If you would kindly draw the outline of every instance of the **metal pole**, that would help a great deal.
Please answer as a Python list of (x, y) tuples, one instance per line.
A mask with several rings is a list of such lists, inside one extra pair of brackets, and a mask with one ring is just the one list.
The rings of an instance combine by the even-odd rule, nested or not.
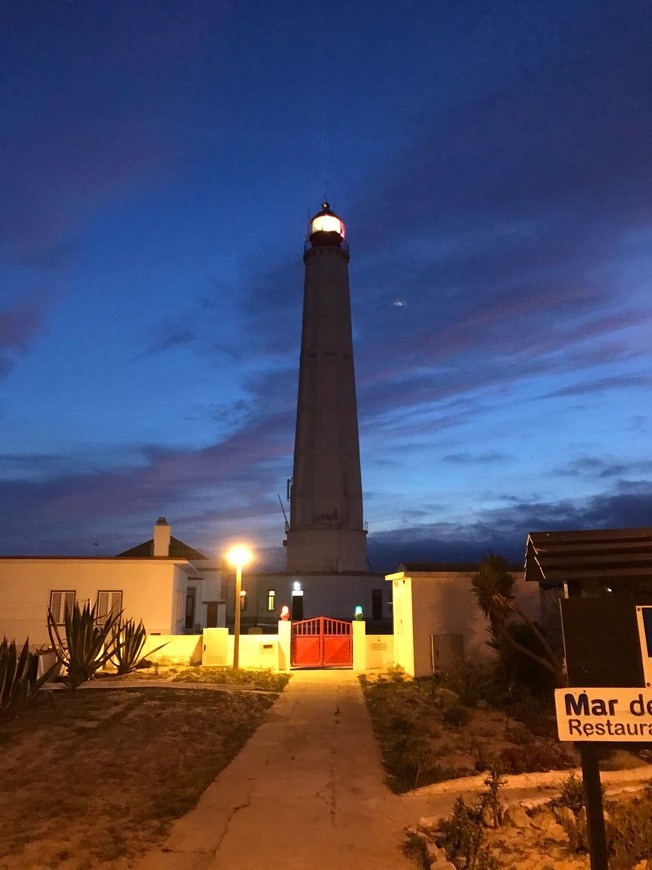
[(241, 593), (242, 567), (239, 563), (236, 567), (235, 598), (235, 610), (234, 635), (233, 669), (238, 669), (239, 665), (239, 647), (240, 635), (241, 613)]
[(590, 864), (591, 870), (608, 870), (607, 848), (599, 767), (595, 743), (581, 742), (580, 747), (581, 765), (585, 792), (587, 801), (587, 824), (590, 854)]

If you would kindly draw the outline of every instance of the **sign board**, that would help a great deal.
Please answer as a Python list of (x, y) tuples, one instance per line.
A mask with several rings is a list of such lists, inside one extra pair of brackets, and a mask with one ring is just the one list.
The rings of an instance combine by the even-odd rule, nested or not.
[(577, 597), (561, 600), (561, 610), (564, 646), (569, 685), (588, 688), (604, 686), (623, 687), (645, 687), (641, 644), (637, 619), (637, 605), (616, 595), (609, 594), (596, 598)]
[(652, 688), (652, 606), (637, 606), (636, 613), (638, 626), (640, 645), (642, 653), (642, 660), (645, 684), (647, 688)]
[(555, 690), (555, 699), (559, 739), (563, 741), (652, 742), (652, 689), (614, 687), (610, 688), (564, 688)]

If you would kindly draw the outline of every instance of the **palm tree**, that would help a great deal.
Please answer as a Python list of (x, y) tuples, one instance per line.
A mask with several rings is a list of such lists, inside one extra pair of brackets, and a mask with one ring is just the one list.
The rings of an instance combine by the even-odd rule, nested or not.
[[(550, 671), (555, 677), (557, 685), (561, 685), (563, 680), (562, 662), (539, 628), (515, 603), (515, 579), (509, 568), (507, 561), (501, 556), (490, 554), (478, 564), (478, 570), (469, 575), (476, 601), (490, 625), (490, 631), (494, 639), (493, 645), (500, 650), (506, 644), (517, 650)], [(539, 642), (544, 653), (541, 655), (525, 646), (515, 639), (509, 630), (509, 623), (515, 616), (528, 626)]]

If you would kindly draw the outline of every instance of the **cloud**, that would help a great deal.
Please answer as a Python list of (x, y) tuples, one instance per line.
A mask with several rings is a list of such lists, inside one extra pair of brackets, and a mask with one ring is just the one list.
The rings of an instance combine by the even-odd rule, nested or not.
[(0, 310), (0, 378), (8, 373), (13, 365), (15, 356), (26, 353), (30, 348), (35, 340), (44, 330), (43, 316), (45, 307), (39, 298), (32, 296), (17, 301)]
[(401, 561), (476, 562), (489, 552), (500, 553), (511, 561), (523, 561), (527, 533), (538, 531), (652, 527), (652, 485), (647, 481), (621, 481), (610, 490), (585, 499), (565, 499), (557, 501), (535, 503), (511, 498), (509, 507), (480, 510), (465, 523), (439, 522), (416, 525), (369, 535), (369, 553), (371, 562), (377, 570), (392, 571)]

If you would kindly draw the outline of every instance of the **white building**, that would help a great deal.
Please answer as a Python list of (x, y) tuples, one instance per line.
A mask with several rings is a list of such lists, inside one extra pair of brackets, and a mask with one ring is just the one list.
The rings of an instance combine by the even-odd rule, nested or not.
[(47, 612), (50, 607), (58, 623), (62, 623), (66, 605), (89, 602), (96, 607), (100, 617), (112, 611), (123, 611), (125, 619), (142, 620), (149, 635), (199, 633), (203, 627), (216, 627), (225, 625), (225, 605), (221, 591), (221, 575), (216, 564), (197, 551), (171, 536), (171, 528), (163, 517), (154, 526), (154, 538), (116, 557), (0, 557), (0, 635), (21, 643), (28, 637), (32, 648), (48, 645)]

